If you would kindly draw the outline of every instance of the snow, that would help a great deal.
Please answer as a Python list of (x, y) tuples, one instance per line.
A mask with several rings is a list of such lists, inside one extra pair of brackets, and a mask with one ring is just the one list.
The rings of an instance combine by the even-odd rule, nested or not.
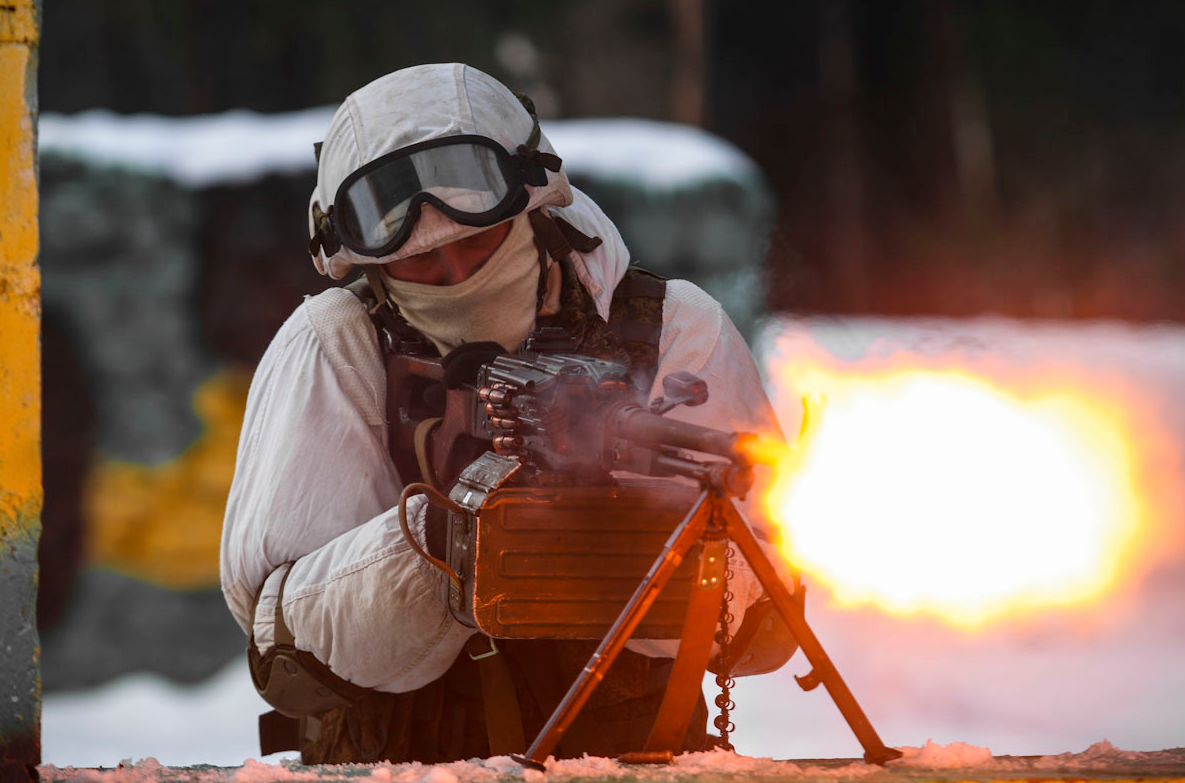
[(282, 781), (370, 781), (378, 783), (494, 783), (577, 780), (670, 781), (737, 781), (770, 780), (807, 783), (811, 781), (857, 781), (861, 783), (911, 783), (918, 780), (957, 780), (1048, 777), (1052, 775), (1093, 776), (1163, 777), (1185, 775), (1185, 749), (1143, 754), (1119, 750), (1104, 740), (1077, 754), (1037, 757), (992, 757), (989, 750), (957, 742), (945, 746), (931, 742), (922, 747), (903, 747), (904, 757), (882, 768), (851, 760), (794, 762), (744, 756), (720, 750), (677, 756), (672, 765), (626, 765), (611, 759), (593, 757), (547, 762), (546, 772), (524, 769), (507, 756), (434, 765), (416, 763), (301, 767), (290, 763), (267, 764), (251, 759), (238, 768), (203, 767), (180, 769), (166, 767), (154, 758), (123, 762), (115, 769), (93, 770), (41, 766), (41, 779), (47, 783), (154, 783), (158, 781), (184, 780), (194, 783), (278, 783)]
[(421, 779), (426, 783), (458, 783), (459, 776), (447, 768), (442, 766), (435, 766)]
[(288, 113), (264, 114), (242, 109), (211, 115), (168, 117), (148, 114), (120, 115), (101, 108), (70, 115), (47, 112), (40, 116), (38, 138), (41, 153), (57, 153), (100, 165), (110, 165), (163, 175), (193, 188), (219, 183), (251, 181), (269, 173), (311, 170), (315, 164), (313, 144), (323, 139), (334, 109), (323, 107)]
[(623, 118), (550, 121), (543, 124), (544, 131), (570, 171), (592, 173), (600, 177), (629, 181), (637, 180), (656, 190), (669, 189), (713, 178), (755, 182), (761, 179), (756, 164), (735, 146), (697, 127), (642, 119)]
[[(213, 677), (197, 686), (179, 685), (154, 674), (135, 674), (122, 677), (89, 691), (45, 694), (43, 701), (42, 720), (43, 759), (49, 763), (82, 767), (111, 766), (121, 759), (153, 757), (171, 765), (238, 765), (259, 754), (257, 716), (271, 709), (251, 686), (245, 655), (231, 662)], [(272, 759), (299, 757), (296, 753), (276, 754)]]
[(235, 783), (268, 783), (272, 781), (298, 781), (317, 780), (321, 775), (314, 769), (302, 769), (276, 764), (269, 764), (253, 759), (248, 759), (239, 769), (233, 770), (231, 780)]
[[(269, 173), (311, 171), (315, 165), (313, 144), (323, 139), (335, 107), (321, 107), (292, 112), (269, 114), (237, 109), (220, 114), (174, 117), (144, 114), (122, 115), (99, 109), (69, 115), (47, 112), (40, 116), (39, 145), (41, 152), (65, 155), (95, 164), (116, 166), (165, 176), (191, 187), (255, 180)], [(748, 185), (760, 179), (754, 162), (732, 144), (696, 127), (633, 118), (551, 120), (542, 126), (569, 171), (642, 183), (656, 189), (672, 188), (710, 179), (738, 180)]]
[(928, 740), (923, 747), (904, 747), (900, 765), (930, 768), (948, 768), (971, 767), (982, 765), (991, 760), (991, 750), (960, 742), (954, 742), (944, 745)]

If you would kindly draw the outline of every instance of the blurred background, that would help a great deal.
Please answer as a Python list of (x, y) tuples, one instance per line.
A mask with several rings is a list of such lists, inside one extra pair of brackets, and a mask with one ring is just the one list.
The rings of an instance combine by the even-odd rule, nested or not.
[[(245, 641), (217, 591), (219, 529), (249, 377), (274, 332), (304, 296), (336, 283), (316, 275), (305, 249), (308, 195), (314, 182), (312, 147), (345, 94), (393, 69), (422, 62), (465, 61), (532, 95), (569, 176), (613, 217), (641, 266), (696, 281), (721, 301), (757, 352), (777, 404), (791, 422), (807, 376), (786, 377), (789, 356), (813, 356), (836, 377), (893, 360), (901, 367), (955, 367), (1013, 389), (1055, 364), (1076, 389), (1122, 388), (1106, 401), (1122, 407), (1145, 504), (1142, 553), (1089, 608), (1040, 610), (968, 631), (925, 612), (891, 612), (871, 601), (842, 603), (822, 577), (809, 595), (816, 628), (890, 745), (961, 740), (1016, 754), (1078, 750), (1105, 737), (1134, 750), (1185, 745), (1185, 624), (1179, 481), (1185, 425), (1185, 145), (1185, 4), (796, 0), (736, 5), (710, 0), (603, 0), (422, 3), (188, 0), (45, 0), (40, 60), (45, 502), (39, 606), (46, 763), (99, 765), (149, 755), (168, 763), (239, 763), (255, 751), (255, 714), (266, 709), (251, 690), (242, 653)], [(738, 688), (738, 750), (781, 758), (860, 755), (823, 694), (788, 693), (807, 665), (797, 658), (787, 669)]]

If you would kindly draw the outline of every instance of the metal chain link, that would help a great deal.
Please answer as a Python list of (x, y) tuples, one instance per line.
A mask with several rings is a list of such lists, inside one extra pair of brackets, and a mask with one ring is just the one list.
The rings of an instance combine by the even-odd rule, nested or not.
[[(735, 731), (735, 725), (730, 718), (730, 713), (735, 707), (735, 703), (731, 698), (731, 689), (735, 684), (735, 680), (726, 673), (716, 675), (716, 683), (722, 692), (715, 697), (715, 704), (721, 712), (712, 723), (719, 730), (720, 741), (718, 746), (729, 751), (736, 750), (730, 741), (730, 734)], [(734, 575), (731, 566), (734, 549), (730, 545), (727, 551), (722, 600), (719, 619), (719, 627), (714, 638), (720, 649), (720, 660), (724, 661), (728, 660), (728, 648), (733, 639), (728, 629), (735, 618), (730, 611), (730, 603), (734, 596), (730, 589), (730, 581)]]

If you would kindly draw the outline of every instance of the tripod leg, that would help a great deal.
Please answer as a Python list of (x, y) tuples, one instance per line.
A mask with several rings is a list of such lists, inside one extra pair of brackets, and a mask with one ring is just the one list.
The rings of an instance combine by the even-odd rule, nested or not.
[(885, 746), (860, 706), (797, 607), (791, 594), (764, 553), (746, 522), (729, 501), (724, 510), (728, 533), (746, 559), (761, 584), (797, 640), (813, 669), (808, 678), (822, 683), (864, 749), (866, 761), (881, 765), (902, 755), (899, 751)]
[(710, 659), (714, 633), (718, 623), (727, 566), (728, 539), (722, 538), (714, 540), (704, 540), (699, 557), (699, 566), (693, 586), (678, 652), (667, 684), (667, 688), (653, 727), (645, 747), (645, 751), (667, 751), (678, 752), (681, 748), (688, 725), (702, 691), (703, 677)]
[(512, 756), (521, 763), (539, 769), (583, 707), (643, 618), (687, 553), (701, 539), (710, 511), (707, 492), (700, 495), (691, 509), (669, 537), (662, 551), (584, 668), (544, 726), (524, 756)]

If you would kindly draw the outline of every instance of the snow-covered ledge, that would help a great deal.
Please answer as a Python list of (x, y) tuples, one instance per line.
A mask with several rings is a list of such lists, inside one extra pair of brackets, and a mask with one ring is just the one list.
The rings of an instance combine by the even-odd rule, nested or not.
[(595, 780), (695, 782), (772, 781), (791, 783), (856, 783), (917, 783), (921, 781), (1022, 781), (1064, 779), (1079, 781), (1185, 781), (1185, 748), (1153, 752), (1126, 752), (1102, 740), (1083, 752), (1046, 756), (992, 756), (990, 750), (959, 742), (902, 748), (905, 757), (882, 769), (853, 759), (783, 761), (748, 757), (722, 751), (682, 755), (671, 766), (631, 766), (600, 757), (548, 762), (546, 773), (523, 769), (507, 756), (434, 765), (414, 763), (397, 764), (301, 766), (290, 762), (269, 764), (250, 759), (239, 767), (165, 767), (154, 759), (124, 762), (114, 769), (39, 768), (43, 783), (145, 783), (183, 781), (191, 783), (268, 783), (284, 781), (319, 781), (329, 783), (492, 783)]
[[(45, 112), (39, 119), (40, 152), (72, 157), (99, 165), (111, 165), (165, 176), (191, 187), (250, 181), (272, 173), (310, 171), (315, 167), (313, 144), (323, 139), (335, 107), (319, 107), (298, 111), (268, 114), (236, 109), (219, 114), (172, 117), (145, 114), (123, 115), (99, 108), (72, 115)], [(726, 180), (752, 186), (761, 180), (755, 163), (739, 149), (719, 137), (697, 127), (637, 118), (547, 120), (541, 126), (571, 173), (632, 181), (657, 190), (694, 185), (706, 180)]]

